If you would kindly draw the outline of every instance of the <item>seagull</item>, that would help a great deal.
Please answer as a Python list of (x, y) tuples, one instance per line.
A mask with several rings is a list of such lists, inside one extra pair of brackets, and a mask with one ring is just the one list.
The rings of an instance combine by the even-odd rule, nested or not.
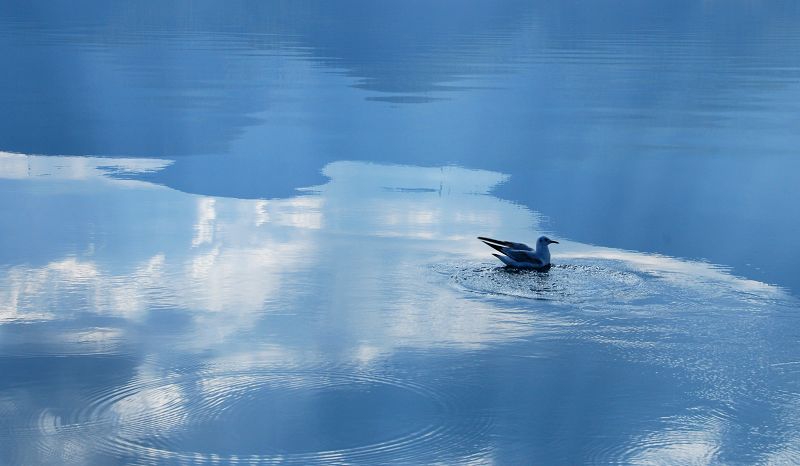
[(526, 244), (499, 240), (479, 236), (478, 239), (503, 254), (492, 254), (507, 265), (512, 267), (519, 268), (542, 270), (547, 270), (551, 267), (550, 258), (549, 244), (559, 244), (559, 243), (544, 236), (538, 238), (535, 251)]

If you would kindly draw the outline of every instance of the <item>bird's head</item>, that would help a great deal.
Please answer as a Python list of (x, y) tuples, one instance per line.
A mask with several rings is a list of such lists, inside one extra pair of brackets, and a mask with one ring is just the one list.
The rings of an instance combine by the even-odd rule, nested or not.
[(558, 241), (553, 240), (545, 236), (540, 236), (537, 241), (537, 245), (546, 246), (550, 244), (559, 244)]

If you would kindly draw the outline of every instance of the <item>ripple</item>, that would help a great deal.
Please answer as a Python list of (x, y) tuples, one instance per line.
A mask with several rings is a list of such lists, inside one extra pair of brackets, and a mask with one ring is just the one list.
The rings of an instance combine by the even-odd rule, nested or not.
[(677, 313), (709, 315), (714, 314), (728, 315), (734, 309), (749, 313), (767, 309), (792, 311), (798, 303), (779, 288), (732, 276), (708, 264), (685, 262), (657, 257), (641, 256), (648, 263), (663, 262), (661, 270), (658, 266), (651, 267), (620, 259), (594, 258), (571, 259), (570, 263), (553, 265), (547, 272), (519, 270), (487, 265), (483, 263), (434, 265), (434, 270), (447, 277), (453, 285), (465, 291), (482, 295), (538, 300), (568, 305), (581, 310), (609, 313), (619, 312), (658, 315)]
[[(434, 267), (454, 287), (484, 299), (511, 299), (513, 306), (570, 324), (559, 327), (551, 326), (550, 339), (598, 343), (619, 357), (637, 364), (667, 369), (677, 379), (695, 388), (691, 395), (715, 402), (729, 403), (733, 400), (754, 400), (761, 402), (774, 398), (775, 392), (769, 381), (775, 368), (765, 366), (758, 356), (770, 351), (769, 340), (790, 341), (791, 325), (776, 325), (772, 322), (794, 322), (798, 301), (775, 287), (735, 277), (707, 264), (678, 261), (674, 259), (638, 255), (629, 260), (594, 257), (568, 259), (570, 263), (554, 265), (548, 272), (518, 271), (483, 264), (442, 264)], [(792, 361), (793, 352), (784, 350), (786, 361)], [(789, 365), (777, 367), (789, 371)], [(752, 351), (742, 353), (744, 346)]]
[(724, 436), (735, 424), (735, 420), (730, 413), (717, 409), (709, 409), (693, 408), (685, 415), (671, 417), (663, 419), (661, 429), (643, 433), (632, 438), (627, 442), (608, 448), (599, 448), (592, 462), (608, 464), (710, 464), (719, 462), (720, 451)]
[(490, 425), (486, 417), (465, 415), (456, 400), (425, 385), (372, 373), (337, 371), (273, 370), (221, 372), (197, 371), (132, 382), (91, 396), (83, 408), (63, 418), (43, 417), (39, 426), (41, 432), (79, 434), (113, 457), (135, 458), (137, 462), (188, 461), (194, 464), (217, 463), (269, 463), (394, 462), (461, 461), (465, 456), (483, 454), (480, 443)]
[(492, 295), (501, 295), (528, 299), (553, 301), (561, 303), (591, 305), (601, 303), (628, 303), (648, 297), (647, 276), (643, 273), (623, 269), (619, 264), (585, 263), (563, 264), (553, 265), (548, 272), (527, 271), (481, 265), (475, 265), (466, 267), (459, 265), (443, 265), (438, 267), (439, 272), (450, 276), (453, 283), (465, 290), (476, 293)]

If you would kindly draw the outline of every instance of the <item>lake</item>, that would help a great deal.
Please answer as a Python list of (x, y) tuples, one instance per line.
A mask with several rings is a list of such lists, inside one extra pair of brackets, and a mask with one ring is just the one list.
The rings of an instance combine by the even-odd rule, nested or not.
[[(800, 5), (793, 2), (613, 2), (439, 1), (371, 2), (143, 1), (135, 3), (40, 1), (0, 3), (0, 239), (0, 464), (792, 464), (800, 462), (800, 275), (796, 271), (800, 225)], [(477, 235), (534, 243), (541, 233), (552, 237), (553, 267), (545, 273), (504, 269)]]

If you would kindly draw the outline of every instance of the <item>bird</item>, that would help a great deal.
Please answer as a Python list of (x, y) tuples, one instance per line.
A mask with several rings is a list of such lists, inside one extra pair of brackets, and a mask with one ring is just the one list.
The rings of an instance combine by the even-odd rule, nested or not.
[(508, 266), (516, 268), (543, 270), (547, 270), (551, 267), (550, 258), (549, 244), (559, 244), (558, 241), (552, 240), (546, 236), (539, 237), (536, 244), (536, 250), (534, 250), (526, 244), (500, 240), (479, 236), (478, 239), (503, 254), (492, 254)]

